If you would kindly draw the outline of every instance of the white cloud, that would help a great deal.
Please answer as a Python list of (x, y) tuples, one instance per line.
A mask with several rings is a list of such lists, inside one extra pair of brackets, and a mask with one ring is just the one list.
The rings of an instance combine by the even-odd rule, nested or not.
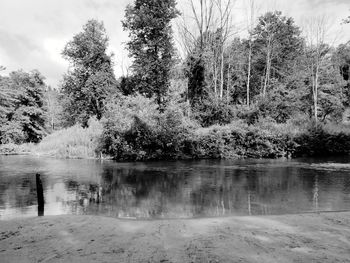
[[(94, 18), (104, 21), (107, 32), (110, 37), (110, 52), (115, 53), (115, 71), (117, 76), (122, 73), (122, 63), (129, 64), (127, 54), (122, 43), (127, 41), (127, 33), (122, 30), (121, 22), (123, 18), (126, 5), (133, 2), (132, 0), (33, 0), (1, 0), (0, 5), (0, 64), (8, 68), (7, 72), (19, 69), (30, 70), (35, 68), (42, 72), (47, 78), (47, 83), (54, 86), (58, 84), (67, 68), (68, 64), (60, 55), (65, 45), (74, 35), (82, 30), (82, 26), (86, 23), (88, 19)], [(294, 17), (297, 24), (301, 23), (303, 18), (325, 13), (330, 14), (333, 19), (332, 35), (338, 35), (339, 42), (350, 40), (350, 25), (343, 26), (343, 31), (339, 34), (335, 33), (342, 29), (340, 22), (350, 14), (350, 0), (344, 0), (277, 0), (256, 0), (257, 5), (261, 6), (260, 13), (273, 9), (279, 9), (286, 15)], [(243, 22), (245, 14), (243, 7), (246, 0), (237, 0), (234, 12), (236, 22)], [(180, 10), (189, 12), (188, 0), (178, 0)]]

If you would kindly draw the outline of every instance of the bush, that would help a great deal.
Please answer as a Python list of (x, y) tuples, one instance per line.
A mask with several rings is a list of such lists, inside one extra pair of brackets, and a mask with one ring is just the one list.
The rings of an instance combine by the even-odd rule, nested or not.
[(263, 158), (267, 158), (286, 157), (290, 155), (293, 150), (294, 145), (289, 137), (283, 134), (277, 133), (272, 133), (271, 131), (258, 128), (259, 127), (249, 126), (245, 123), (241, 121), (237, 121), (228, 125), (222, 126), (212, 126), (208, 128), (203, 128), (198, 130), (193, 138), (192, 145), (194, 145), (193, 153), (196, 158), (225, 158), (223, 159), (240, 157)]
[(203, 99), (200, 103), (196, 103), (194, 110), (195, 119), (196, 119), (200, 122), (202, 126), (207, 127), (214, 125), (225, 125), (230, 123), (236, 116), (236, 108), (225, 101), (221, 100), (217, 100), (213, 98), (214, 99)]
[(137, 160), (146, 158), (146, 153), (144, 148), (147, 141), (146, 134), (149, 134), (149, 130), (153, 130), (156, 125), (157, 125), (159, 117), (158, 106), (153, 99), (147, 98), (139, 94), (135, 94), (131, 96), (120, 96), (117, 102), (112, 102), (107, 104), (107, 110), (103, 122), (103, 132), (100, 147), (103, 153), (111, 155), (114, 159), (121, 160)]
[[(199, 126), (184, 115), (184, 109), (175, 105), (169, 106), (163, 113), (159, 113), (156, 109), (154, 102), (139, 95), (132, 100), (133, 111), (120, 115), (110, 113), (108, 118), (104, 123), (104, 131), (101, 146), (105, 153), (112, 155), (117, 160), (141, 160), (164, 159), (181, 159), (185, 158), (184, 141), (190, 135), (190, 131)], [(125, 123), (122, 125), (119, 123)]]
[[(348, 127), (331, 124), (316, 127), (306, 114), (295, 115), (284, 123), (279, 123), (279, 119), (268, 117), (263, 117), (256, 108), (248, 111), (242, 107), (231, 108), (230, 119), (221, 119), (221, 123), (230, 122), (226, 124), (215, 124), (208, 127), (202, 127), (196, 122), (187, 117), (188, 109), (181, 103), (169, 104), (165, 111), (160, 113), (155, 102), (140, 95), (122, 98), (117, 104), (111, 107), (104, 122), (104, 129), (101, 146), (102, 151), (117, 160), (149, 160), (172, 159), (194, 159), (213, 158), (217, 159), (240, 158), (275, 158), (305, 155), (330, 154), (345, 154), (349, 152), (350, 146), (350, 133)], [(237, 119), (242, 112), (252, 116), (245, 119)]]
[(346, 155), (350, 154), (350, 130), (348, 126), (344, 125), (337, 125), (329, 123), (330, 124), (319, 124), (319, 125), (310, 127), (307, 131), (295, 137), (295, 141), (299, 146), (296, 150), (294, 154), (295, 157), (300, 156), (321, 156), (342, 155)]

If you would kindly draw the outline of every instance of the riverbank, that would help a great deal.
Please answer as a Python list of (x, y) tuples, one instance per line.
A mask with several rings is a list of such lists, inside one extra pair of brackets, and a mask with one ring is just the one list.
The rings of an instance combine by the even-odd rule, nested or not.
[(331, 213), (251, 217), (235, 217), (177, 220), (135, 221), (93, 216), (49, 216), (8, 221), (0, 221), (0, 257), (2, 262), (179, 262), (349, 262), (350, 254), (350, 212)]

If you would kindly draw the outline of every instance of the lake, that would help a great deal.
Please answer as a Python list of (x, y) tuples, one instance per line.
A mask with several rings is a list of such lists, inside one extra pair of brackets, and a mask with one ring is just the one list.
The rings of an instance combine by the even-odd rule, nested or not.
[(0, 220), (33, 216), (38, 216), (38, 211), (35, 174), (41, 173), (45, 202), (43, 215), (79, 214), (111, 216), (110, 217), (136, 219), (186, 218), (225, 216), (286, 214), (310, 212), (350, 210), (350, 157), (320, 159), (268, 160), (205, 160), (195, 161), (118, 163), (113, 161), (56, 159), (27, 156), (0, 156)]

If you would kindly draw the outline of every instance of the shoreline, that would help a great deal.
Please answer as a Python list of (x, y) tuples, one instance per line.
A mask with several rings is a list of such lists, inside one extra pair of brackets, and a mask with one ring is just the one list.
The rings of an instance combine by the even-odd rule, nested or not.
[[(51, 154), (36, 152), (20, 152), (6, 153), (0, 152), (0, 156), (28, 156), (57, 159), (60, 160), (94, 160), (111, 161), (119, 163), (123, 163), (150, 162), (164, 162), (189, 161), (212, 160), (248, 160), (252, 159), (259, 160), (294, 160), (302, 158), (319, 158), (328, 157), (325, 155), (305, 155), (286, 157), (272, 157), (270, 158), (264, 157), (256, 158), (258, 157), (237, 156), (229, 158), (197, 158), (189, 157), (185, 158), (161, 159), (154, 159), (134, 160), (130, 159), (122, 160), (117, 160), (112, 157), (107, 155), (102, 158), (98, 157), (74, 156), (68, 156), (66, 157), (53, 155)], [(348, 154), (335, 154), (331, 156), (335, 157), (350, 157), (350, 153)]]
[(136, 220), (120, 219), (97, 216), (76, 216), (72, 215), (50, 216), (0, 221), (0, 256), (3, 262), (131, 262), (315, 262), (348, 262), (350, 255), (350, 212), (324, 212), (308, 214), (265, 216), (251, 216), (161, 220)]

